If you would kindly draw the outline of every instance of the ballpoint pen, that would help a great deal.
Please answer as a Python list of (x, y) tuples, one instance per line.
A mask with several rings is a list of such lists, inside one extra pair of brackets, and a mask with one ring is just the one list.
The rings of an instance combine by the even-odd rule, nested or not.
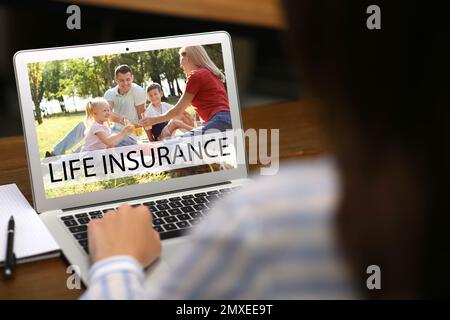
[(14, 248), (15, 222), (13, 216), (11, 216), (8, 223), (7, 234), (7, 243), (5, 265), (5, 269), (4, 271), (6, 276), (11, 276), (13, 272), (15, 267)]

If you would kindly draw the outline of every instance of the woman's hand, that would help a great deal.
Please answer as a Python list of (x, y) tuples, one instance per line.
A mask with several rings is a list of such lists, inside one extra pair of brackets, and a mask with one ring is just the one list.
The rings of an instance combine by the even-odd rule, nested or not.
[(133, 208), (128, 205), (123, 205), (118, 208), (116, 213), (109, 211), (105, 214), (104, 218), (91, 220), (88, 226), (88, 234), (90, 255), (93, 263), (117, 255), (127, 255), (133, 257), (144, 267), (149, 265), (159, 257), (162, 250), (159, 233), (152, 228), (152, 216), (148, 208), (144, 206)]
[(143, 117), (139, 122), (139, 123), (142, 127), (147, 128), (151, 127), (156, 124), (158, 123), (155, 118), (156, 117)]

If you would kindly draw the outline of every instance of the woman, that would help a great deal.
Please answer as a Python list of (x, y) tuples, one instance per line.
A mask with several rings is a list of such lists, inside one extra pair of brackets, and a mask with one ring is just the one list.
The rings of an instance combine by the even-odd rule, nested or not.
[[(450, 51), (448, 13), (434, 4), (393, 1), (382, 3), (382, 30), (369, 30), (365, 24), (367, 3), (348, 0), (288, 0), (286, 13), (289, 25), (289, 46), (297, 71), (310, 95), (319, 100), (332, 156), (284, 165), (278, 175), (263, 180), (217, 206), (204, 222), (192, 234), (178, 267), (152, 297), (188, 299), (242, 298), (255, 299), (294, 298), (417, 298), (450, 297), (450, 252), (448, 241), (450, 218), (448, 207), (449, 155), (449, 116), (448, 100)], [(152, 225), (146, 208), (122, 207), (117, 215), (94, 221), (89, 226), (89, 246), (95, 265), (91, 274), (92, 282), (85, 298), (123, 297), (126, 293), (125, 278), (132, 289), (127, 298), (143, 298), (142, 265), (148, 265), (161, 253), (157, 234), (148, 231)], [(370, 290), (370, 265), (378, 265), (380, 272), (381, 290)]]
[(179, 49), (180, 60), (180, 64), (186, 75), (187, 79), (185, 91), (174, 108), (159, 116), (143, 118), (140, 122), (143, 127), (150, 127), (156, 124), (168, 121), (178, 116), (182, 115), (186, 108), (192, 105), (198, 114), (202, 125), (194, 130), (192, 133), (199, 132), (203, 133), (210, 129), (214, 129), (224, 131), (232, 128), (228, 99), (225, 87), (225, 76), (218, 68), (210, 58), (205, 49), (201, 46), (190, 46)]

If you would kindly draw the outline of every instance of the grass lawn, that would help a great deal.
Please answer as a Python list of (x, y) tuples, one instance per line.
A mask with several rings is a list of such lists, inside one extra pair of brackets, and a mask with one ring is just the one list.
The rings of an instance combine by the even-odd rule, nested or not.
[[(41, 158), (44, 158), (46, 151), (52, 151), (54, 146), (71, 130), (80, 122), (85, 120), (85, 114), (83, 111), (78, 113), (72, 113), (64, 115), (56, 115), (49, 118), (44, 118), (43, 123), (37, 126), (37, 133), (38, 137), (39, 151)], [(73, 148), (75, 150), (81, 143)], [(70, 151), (66, 153), (71, 153), (72, 149)]]

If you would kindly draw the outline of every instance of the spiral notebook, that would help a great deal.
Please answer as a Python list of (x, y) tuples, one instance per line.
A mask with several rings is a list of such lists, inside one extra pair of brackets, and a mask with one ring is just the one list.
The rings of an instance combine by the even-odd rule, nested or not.
[(3, 265), (5, 259), (7, 239), (7, 225), (11, 215), (14, 215), (15, 225), (14, 250), (16, 257), (16, 263), (24, 263), (44, 259), (60, 256), (60, 248), (42, 221), (37, 213), (30, 205), (18, 188), (16, 184), (0, 185), (0, 265)]

